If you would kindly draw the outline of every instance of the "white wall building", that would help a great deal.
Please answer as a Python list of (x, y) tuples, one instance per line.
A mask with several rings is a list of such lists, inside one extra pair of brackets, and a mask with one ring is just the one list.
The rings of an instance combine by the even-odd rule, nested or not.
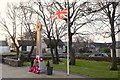
[(6, 41), (0, 41), (0, 53), (10, 52), (10, 49)]
[[(18, 42), (20, 46), (19, 50), (22, 51), (30, 51), (32, 47), (33, 44), (34, 46), (34, 50), (36, 47), (36, 43), (31, 41), (32, 40), (24, 40), (22, 41), (18, 41)], [(41, 41), (42, 43), (42, 49), (46, 49), (47, 47), (47, 46), (43, 40)]]
[[(36, 49), (36, 43), (31, 41), (32, 40), (24, 40), (22, 41), (18, 40), (18, 42), (20, 46), (19, 50), (22, 51), (30, 51), (32, 46), (33, 45), (34, 45), (34, 49)], [(48, 42), (50, 41), (47, 39), (47, 41), (47, 42), (45, 42), (46, 40), (41, 39), (43, 40), (41, 41), (42, 43), (42, 50), (43, 54), (47, 54), (45, 55), (49, 54), (47, 55), (51, 54), (49, 46), (49, 43), (47, 43)], [(63, 54), (64, 51), (65, 53), (64, 46), (61, 42), (59, 45), (61, 46), (58, 46), (58, 52), (59, 54)], [(53, 46), (55, 46), (53, 41), (52, 39)], [(53, 51), (54, 51), (54, 50), (53, 49)]]

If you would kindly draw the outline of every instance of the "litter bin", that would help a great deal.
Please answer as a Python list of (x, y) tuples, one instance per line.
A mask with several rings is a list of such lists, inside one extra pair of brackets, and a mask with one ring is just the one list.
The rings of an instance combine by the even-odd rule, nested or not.
[(48, 75), (52, 75), (53, 69), (53, 67), (47, 67), (46, 74)]

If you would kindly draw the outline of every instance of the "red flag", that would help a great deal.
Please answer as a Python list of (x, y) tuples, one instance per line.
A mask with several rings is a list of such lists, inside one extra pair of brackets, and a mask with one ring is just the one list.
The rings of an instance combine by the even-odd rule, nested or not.
[(65, 14), (68, 14), (68, 12), (65, 8), (64, 10), (60, 11), (62, 10), (59, 10), (55, 13), (53, 14), (52, 18), (56, 18), (57, 17), (59, 19), (65, 17)]

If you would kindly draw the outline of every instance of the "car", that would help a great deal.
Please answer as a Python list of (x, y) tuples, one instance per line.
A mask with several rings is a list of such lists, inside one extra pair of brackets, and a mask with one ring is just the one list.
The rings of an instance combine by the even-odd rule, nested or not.
[(90, 55), (88, 56), (90, 57), (110, 57), (105, 53), (95, 53)]

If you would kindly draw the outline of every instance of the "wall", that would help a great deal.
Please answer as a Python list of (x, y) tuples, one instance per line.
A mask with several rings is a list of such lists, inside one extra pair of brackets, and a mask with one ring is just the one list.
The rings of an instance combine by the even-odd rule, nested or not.
[(120, 57), (120, 49), (116, 49), (116, 53), (117, 57)]
[(63, 49), (58, 46), (57, 48), (58, 50), (58, 54), (63, 54), (64, 50), (63, 52)]
[(9, 46), (0, 46), (0, 53), (9, 52), (10, 52), (10, 50)]
[(33, 46), (27, 46), (27, 51), (30, 51), (32, 47)]
[[(116, 57), (120, 57), (120, 49), (116, 49)], [(111, 50), (111, 58), (112, 56), (112, 48)]]

